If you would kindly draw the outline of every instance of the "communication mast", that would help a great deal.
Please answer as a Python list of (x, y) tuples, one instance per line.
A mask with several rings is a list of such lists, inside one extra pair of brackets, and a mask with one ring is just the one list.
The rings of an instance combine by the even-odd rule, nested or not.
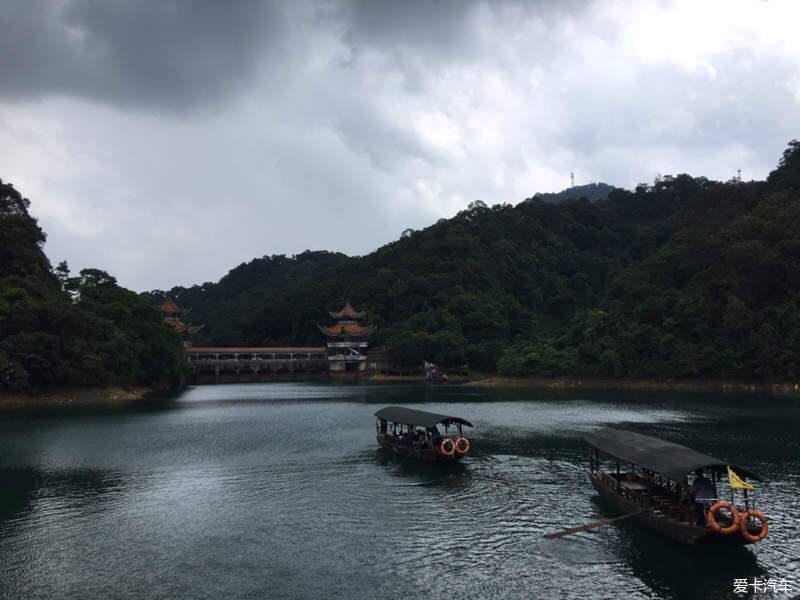
[(574, 172), (571, 172), (570, 174), (571, 182), (571, 186), (569, 187), (574, 187)]

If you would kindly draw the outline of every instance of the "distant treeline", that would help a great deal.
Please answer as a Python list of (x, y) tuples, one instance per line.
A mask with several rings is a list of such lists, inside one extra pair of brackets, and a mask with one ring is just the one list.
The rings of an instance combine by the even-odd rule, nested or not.
[(0, 391), (35, 391), (56, 386), (77, 387), (139, 384), (164, 386), (178, 383), (184, 374), (185, 358), (182, 342), (176, 333), (162, 323), (160, 314), (149, 299), (118, 286), (111, 275), (96, 269), (83, 269), (78, 277), (71, 277), (65, 261), (53, 269), (42, 250), (45, 235), (28, 212), (29, 202), (10, 185), (0, 181)]
[(348, 299), (380, 328), (373, 343), (387, 345), (395, 361), (414, 366), (428, 360), (447, 365), (468, 363), (472, 368), (514, 375), (590, 375), (646, 377), (708, 377), (746, 379), (800, 378), (800, 142), (792, 141), (766, 182), (717, 182), (684, 174), (659, 178), (653, 185), (640, 185), (633, 191), (611, 188), (604, 200), (572, 199), (553, 204), (534, 197), (516, 206), (472, 203), (467, 210), (420, 231), (406, 231), (401, 238), (362, 258), (323, 252), (259, 258), (235, 268), (218, 283), (149, 293), (154, 303), (170, 294), (178, 303), (192, 308), (191, 322), (207, 324), (196, 342), (220, 345), (322, 344), (316, 325), (328, 322), (326, 310), (339, 308)]
[(529, 202), (535, 200), (539, 200), (549, 203), (555, 203), (567, 200), (584, 198), (592, 202), (604, 199), (616, 188), (603, 182), (574, 186), (557, 193), (537, 193), (531, 198), (524, 201)]

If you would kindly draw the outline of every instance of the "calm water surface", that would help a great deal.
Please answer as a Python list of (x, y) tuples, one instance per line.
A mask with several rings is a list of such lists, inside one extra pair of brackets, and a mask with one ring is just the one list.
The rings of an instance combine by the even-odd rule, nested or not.
[[(123, 410), (84, 413), (8, 414), (0, 416), (0, 598), (44, 598), (226, 598), (734, 598), (733, 578), (781, 578), (790, 581), (793, 592), (772, 597), (800, 597), (800, 399), (659, 394), (480, 390), (455, 386), (274, 384), (206, 386), (187, 389), (179, 397)], [(581, 436), (604, 425), (657, 435), (750, 466), (765, 479), (756, 488), (758, 506), (770, 519), (770, 536), (757, 546), (722, 551), (687, 548), (628, 522), (549, 541), (542, 534), (616, 515), (594, 495), (586, 475), (589, 454)], [(434, 467), (396, 461), (376, 449), (373, 412), (386, 404), (413, 404), (416, 408), (459, 415), (473, 421), (471, 457), (457, 465)]]

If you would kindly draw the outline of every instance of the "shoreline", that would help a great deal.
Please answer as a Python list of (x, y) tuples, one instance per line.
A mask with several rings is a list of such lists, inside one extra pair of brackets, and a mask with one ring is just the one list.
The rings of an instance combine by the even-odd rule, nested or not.
[[(643, 391), (663, 391), (697, 393), (715, 393), (737, 395), (753, 395), (764, 394), (769, 395), (800, 394), (800, 382), (752, 382), (729, 380), (697, 379), (624, 379), (584, 377), (516, 377), (477, 373), (471, 376), (451, 376), (447, 383), (472, 387), (499, 388), (570, 390), (584, 389), (601, 391), (616, 390)], [(367, 380), (378, 382), (424, 382), (424, 375), (372, 375)]]
[(101, 388), (80, 388), (45, 391), (29, 395), (17, 393), (0, 393), (0, 410), (11, 410), (49, 408), (90, 408), (120, 406), (138, 401), (150, 394), (155, 393), (153, 389), (141, 386), (132, 386), (128, 388), (117, 387)]
[[(483, 388), (570, 390), (585, 390), (608, 391), (612, 390), (681, 392), (690, 393), (712, 393), (730, 395), (795, 395), (800, 397), (800, 382), (747, 382), (728, 380), (639, 379), (511, 377), (477, 373), (472, 376), (451, 376), (447, 383), (434, 385), (454, 385)], [(31, 409), (119, 407), (137, 402), (149, 395), (156, 393), (155, 389), (142, 386), (133, 386), (126, 388), (116, 386), (107, 388), (80, 388), (45, 391), (29, 395), (25, 394), (0, 392), (0, 412)], [(387, 375), (377, 374), (365, 377), (361, 381), (381, 383), (420, 383), (426, 381), (423, 375)]]
[(462, 384), (468, 386), (494, 388), (530, 388), (568, 390), (577, 389), (600, 390), (664, 391), (698, 393), (716, 393), (736, 395), (749, 395), (764, 394), (769, 395), (800, 394), (800, 382), (750, 382), (727, 380), (638, 379), (572, 378), (565, 377), (555, 378), (488, 376), (469, 381)]

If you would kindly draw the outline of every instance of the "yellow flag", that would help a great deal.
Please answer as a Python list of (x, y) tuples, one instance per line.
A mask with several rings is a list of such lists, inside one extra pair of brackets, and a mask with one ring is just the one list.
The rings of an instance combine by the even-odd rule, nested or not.
[(750, 484), (744, 481), (728, 466), (727, 469), (728, 471), (730, 487), (734, 489), (746, 489), (751, 490), (755, 488)]

